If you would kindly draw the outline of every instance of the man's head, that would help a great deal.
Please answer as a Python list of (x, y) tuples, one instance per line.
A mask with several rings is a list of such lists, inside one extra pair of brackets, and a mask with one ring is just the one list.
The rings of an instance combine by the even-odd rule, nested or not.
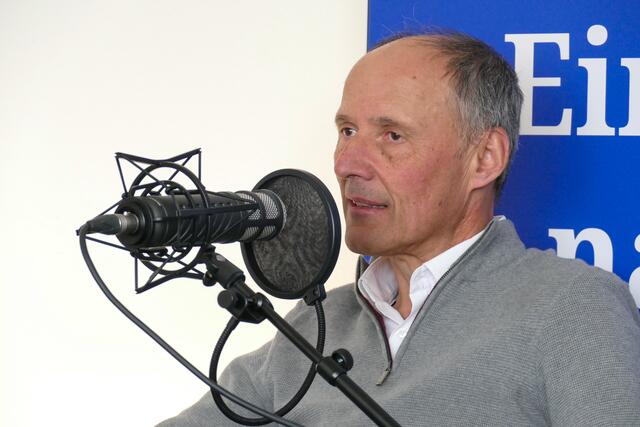
[(335, 153), (335, 171), (341, 187), (347, 227), (347, 244), (354, 252), (389, 256), (405, 254), (427, 259), (479, 231), (491, 219), (495, 197), (504, 181), (508, 164), (517, 140), (519, 114), (522, 97), (515, 74), (509, 65), (486, 44), (456, 33), (398, 38), (371, 51), (354, 66), (346, 81), (341, 105), (336, 116), (339, 138)]

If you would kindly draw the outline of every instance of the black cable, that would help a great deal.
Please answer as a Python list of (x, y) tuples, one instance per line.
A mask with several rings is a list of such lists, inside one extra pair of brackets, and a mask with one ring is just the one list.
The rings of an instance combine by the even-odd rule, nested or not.
[(82, 255), (92, 276), (109, 301), (130, 320), (157, 343), (175, 359), (189, 370), (193, 374), (210, 387), (216, 390), (230, 400), (239, 405), (274, 422), (287, 426), (294, 427), (302, 427), (300, 424), (281, 418), (238, 397), (209, 379), (206, 375), (201, 372), (173, 348), (149, 327), (126, 308), (110, 291), (100, 276), (89, 254), (86, 242), (87, 226), (85, 223), (78, 231), (78, 233)]
[[(211, 394), (220, 411), (231, 420), (244, 425), (255, 426), (267, 424), (271, 421), (265, 417), (259, 418), (249, 418), (239, 415), (226, 405), (221, 396), (215, 389), (211, 388)], [(217, 367), (222, 350), (227, 340), (240, 321), (233, 316), (227, 324), (216, 345), (213, 352), (210, 364), (210, 379), (217, 382)], [(312, 364), (307, 374), (303, 383), (297, 393), (281, 408), (274, 412), (277, 416), (284, 416), (297, 405), (307, 392), (313, 381), (317, 372), (314, 364)], [(319, 353), (322, 354), (324, 346), (326, 326), (322, 304), (320, 300), (316, 300), (314, 304), (318, 321), (318, 334), (316, 348)]]

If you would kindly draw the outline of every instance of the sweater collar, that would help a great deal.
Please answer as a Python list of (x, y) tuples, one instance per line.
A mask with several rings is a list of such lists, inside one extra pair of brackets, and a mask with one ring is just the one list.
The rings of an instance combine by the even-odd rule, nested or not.
[[(511, 221), (502, 216), (496, 216), (492, 220), (484, 233), (458, 259), (447, 272), (458, 274), (464, 277), (471, 273), (474, 278), (478, 279), (489, 275), (500, 266), (508, 263), (523, 251), (524, 247)], [(370, 264), (364, 257), (360, 256), (357, 262), (355, 283), (356, 289), (358, 281)], [(475, 257), (474, 254), (482, 254), (482, 257)], [(369, 261), (374, 262), (375, 258)]]

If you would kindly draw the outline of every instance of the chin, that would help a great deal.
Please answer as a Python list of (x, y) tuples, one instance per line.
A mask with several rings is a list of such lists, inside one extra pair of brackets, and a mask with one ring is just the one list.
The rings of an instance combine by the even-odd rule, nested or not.
[(345, 242), (348, 248), (353, 252), (357, 254), (366, 255), (379, 255), (380, 248), (377, 247), (380, 242), (369, 234), (370, 235), (362, 235), (365, 233), (359, 233), (356, 235), (347, 231), (345, 238)]

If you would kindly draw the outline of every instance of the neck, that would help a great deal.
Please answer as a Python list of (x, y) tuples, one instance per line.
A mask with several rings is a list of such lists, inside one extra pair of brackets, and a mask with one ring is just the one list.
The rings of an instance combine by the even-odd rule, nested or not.
[(389, 264), (394, 273), (398, 287), (398, 291), (394, 307), (401, 315), (405, 320), (411, 312), (412, 304), (410, 297), (410, 278), (414, 271), (423, 263), (417, 258), (410, 256), (401, 256), (388, 257)]
[(466, 226), (458, 228), (459, 232), (455, 233), (448, 239), (444, 239), (430, 247), (429, 250), (422, 253), (409, 253), (397, 254), (386, 257), (393, 272), (398, 286), (398, 291), (394, 308), (400, 313), (403, 318), (407, 318), (411, 312), (412, 308), (412, 303), (410, 297), (410, 280), (413, 273), (418, 267), (456, 245), (470, 238), (483, 230), (492, 218), (491, 214), (488, 218), (484, 218)]

